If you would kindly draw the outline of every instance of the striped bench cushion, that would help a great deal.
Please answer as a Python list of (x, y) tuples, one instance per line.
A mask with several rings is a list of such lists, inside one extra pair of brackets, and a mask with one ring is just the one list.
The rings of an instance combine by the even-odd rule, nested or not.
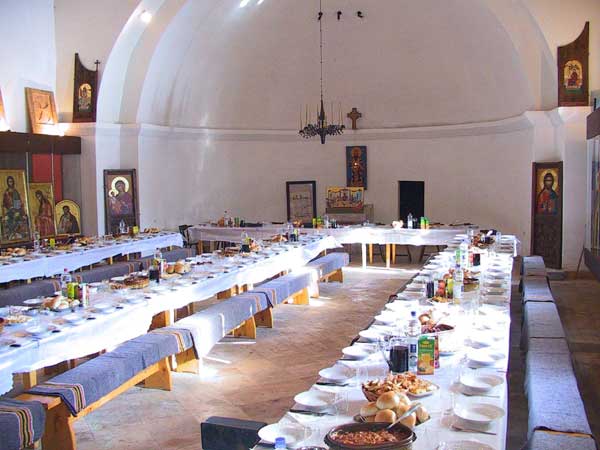
[(0, 450), (20, 450), (26, 447), (30, 447), (41, 438), (45, 428), (46, 413), (43, 405), (38, 402), (20, 401), (7, 398), (0, 398)]
[(597, 448), (594, 439), (590, 437), (584, 437), (565, 434), (556, 434), (543, 431), (535, 431), (526, 445), (525, 450), (596, 450)]

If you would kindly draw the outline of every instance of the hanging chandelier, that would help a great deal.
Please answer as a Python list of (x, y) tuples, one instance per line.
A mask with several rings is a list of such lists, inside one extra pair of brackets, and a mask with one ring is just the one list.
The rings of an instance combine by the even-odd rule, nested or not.
[(322, 7), (322, 0), (320, 0), (320, 10), (318, 15), (320, 39), (320, 105), (317, 106), (316, 112), (317, 114), (315, 123), (309, 123), (310, 115), (310, 107), (307, 105), (305, 113), (305, 122), (303, 122), (301, 112), (301, 127), (299, 134), (304, 138), (309, 139), (319, 135), (322, 144), (325, 144), (327, 136), (342, 135), (345, 128), (343, 124), (341, 103), (339, 106), (339, 121), (336, 125), (334, 122), (334, 110), (333, 101), (331, 104), (331, 114), (328, 124), (328, 119), (325, 110), (323, 92), (323, 35), (322, 20), (323, 16)]

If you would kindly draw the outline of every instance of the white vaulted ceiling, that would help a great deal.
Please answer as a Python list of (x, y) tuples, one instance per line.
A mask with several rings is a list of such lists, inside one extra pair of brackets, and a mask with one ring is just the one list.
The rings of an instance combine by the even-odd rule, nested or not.
[[(386, 128), (483, 122), (517, 116), (534, 107), (534, 96), (513, 41), (496, 15), (480, 0), (421, 0), (417, 2), (405, 0), (325, 0), (325, 100), (343, 101), (344, 111), (355, 105), (365, 113), (361, 126), (367, 128)], [(136, 118), (137, 122), (184, 127), (201, 127), (227, 129), (293, 129), (299, 127), (300, 107), (310, 101), (313, 112), (318, 99), (319, 70), (317, 0), (235, 0), (201, 1), (187, 1), (169, 24), (155, 49), (145, 80)], [(364, 11), (364, 21), (352, 15), (358, 10)], [(341, 22), (336, 20), (335, 13), (338, 9), (344, 12)]]

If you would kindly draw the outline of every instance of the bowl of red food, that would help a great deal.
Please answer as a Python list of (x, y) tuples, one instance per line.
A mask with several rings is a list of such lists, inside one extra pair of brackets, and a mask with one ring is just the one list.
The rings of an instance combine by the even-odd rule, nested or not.
[(412, 450), (412, 445), (416, 438), (415, 433), (409, 428), (399, 423), (388, 430), (389, 423), (373, 422), (371, 423), (357, 423), (347, 424), (336, 427), (329, 431), (324, 440), (331, 450)]

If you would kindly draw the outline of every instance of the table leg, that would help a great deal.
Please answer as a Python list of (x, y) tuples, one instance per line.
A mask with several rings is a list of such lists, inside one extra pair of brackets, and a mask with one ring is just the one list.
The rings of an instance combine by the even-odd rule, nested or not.
[(362, 267), (365, 268), (366, 268), (367, 264), (366, 248), (366, 244), (362, 243), (361, 246), (362, 263)]
[(386, 258), (386, 268), (389, 269), (390, 267), (390, 259), (391, 257), (390, 246), (391, 248), (390, 244), (385, 244)]
[(30, 389), (36, 385), (37, 385), (37, 372), (36, 370), (28, 372), (22, 374), (22, 379), (23, 385), (25, 389), (26, 390)]
[(373, 244), (368, 244), (369, 250), (369, 264), (373, 265)]
[(391, 262), (394, 266), (396, 263), (396, 244), (391, 244)]

